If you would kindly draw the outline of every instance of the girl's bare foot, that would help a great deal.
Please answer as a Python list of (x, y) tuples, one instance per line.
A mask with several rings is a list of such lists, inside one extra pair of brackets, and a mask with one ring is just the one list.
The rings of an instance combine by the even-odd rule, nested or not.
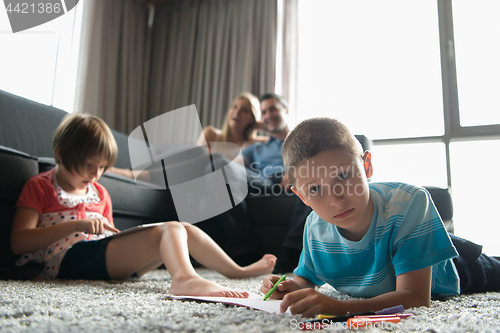
[(237, 272), (226, 277), (233, 278), (241, 278), (257, 276), (272, 273), (277, 260), (276, 256), (269, 254), (265, 254), (260, 260), (248, 266), (243, 267)]
[(204, 279), (199, 276), (194, 276), (190, 278), (173, 279), (169, 291), (170, 294), (181, 296), (202, 296), (223, 297), (244, 298), (248, 298), (249, 295), (248, 292), (239, 292), (231, 290), (216, 283)]

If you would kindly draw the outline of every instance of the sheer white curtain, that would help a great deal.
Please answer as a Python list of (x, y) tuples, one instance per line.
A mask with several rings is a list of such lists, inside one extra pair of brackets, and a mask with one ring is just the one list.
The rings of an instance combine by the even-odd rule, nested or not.
[(281, 73), (282, 79), (281, 95), (289, 102), (289, 108), (293, 114), (296, 114), (297, 102), (297, 91), (298, 69), (298, 0), (283, 0), (283, 21), (282, 42)]

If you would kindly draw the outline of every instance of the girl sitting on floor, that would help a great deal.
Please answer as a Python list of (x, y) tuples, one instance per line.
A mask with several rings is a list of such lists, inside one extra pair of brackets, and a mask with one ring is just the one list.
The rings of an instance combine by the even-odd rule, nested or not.
[(166, 222), (158, 226), (115, 238), (104, 237), (104, 232), (119, 232), (113, 224), (111, 199), (105, 188), (97, 182), (106, 169), (112, 167), (117, 155), (117, 146), (109, 127), (100, 119), (94, 116), (73, 114), (65, 117), (55, 133), (53, 140), (53, 148), (57, 164), (55, 168), (30, 178), (24, 187), (17, 203), (11, 234), (11, 249), (16, 254), (23, 254), (16, 264), (20, 266), (32, 261), (44, 264), (44, 269), (37, 279), (48, 280), (57, 278), (106, 280), (127, 278), (134, 274), (141, 275), (165, 263), (173, 281), (168, 292), (175, 295), (221, 296), (232, 297), (248, 297), (248, 293), (234, 291), (200, 277), (191, 265), (189, 254), (201, 264), (230, 278), (241, 278), (271, 273), (277, 258), (272, 255), (266, 255), (256, 262), (246, 267), (239, 266), (207, 235), (197, 227), (188, 223)]

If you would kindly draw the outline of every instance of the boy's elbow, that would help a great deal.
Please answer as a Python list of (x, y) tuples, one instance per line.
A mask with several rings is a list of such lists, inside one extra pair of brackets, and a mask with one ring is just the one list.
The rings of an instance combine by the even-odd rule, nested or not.
[(400, 300), (402, 300), (401, 305), (403, 305), (405, 309), (411, 308), (426, 307), (430, 307), (431, 300), (431, 296), (430, 292), (422, 291), (414, 290), (409, 288), (405, 289), (398, 290), (403, 293), (399, 295)]
[(421, 301), (422, 305), (420, 306), (430, 307), (431, 303), (431, 299), (430, 294), (429, 296), (421, 300), (423, 301)]
[(427, 290), (426, 288), (425, 291), (415, 292), (416, 295), (418, 300), (419, 300), (420, 306), (430, 307), (431, 303), (431, 295), (430, 286)]
[(414, 307), (416, 308), (421, 307), (430, 307), (431, 299), (431, 298), (430, 294), (426, 295), (422, 295), (415, 292), (414, 297), (408, 298), (408, 304), (404, 305), (405, 309), (409, 308)]
[[(413, 302), (415, 304), (411, 306), (410, 307), (415, 307), (415, 308), (422, 307), (430, 307), (430, 297), (425, 299), (423, 298), (418, 299)], [(409, 308), (409, 307), (405, 307), (405, 308)]]

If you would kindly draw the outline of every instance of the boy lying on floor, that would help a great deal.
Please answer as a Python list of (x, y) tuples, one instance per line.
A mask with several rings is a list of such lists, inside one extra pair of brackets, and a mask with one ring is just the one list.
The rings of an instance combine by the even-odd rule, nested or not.
[[(283, 148), (283, 158), (286, 172), (293, 185), (292, 191), (314, 210), (308, 217), (304, 231), (304, 243), (298, 267), (294, 270), (295, 278), (281, 282), (271, 298), (282, 299), (281, 310), (312, 317), (319, 313), (342, 314), (378, 310), (402, 304), (406, 308), (430, 305), (431, 295), (456, 295), (461, 293), (495, 291), (500, 290), (500, 262), (481, 253), (482, 247), (447, 233), (428, 192), (423, 188), (400, 183), (367, 183), (373, 172), (370, 151), (363, 152), (357, 141), (343, 124), (336, 120), (327, 118), (317, 118), (303, 121), (286, 138)], [(339, 291), (346, 292), (354, 296), (368, 298), (352, 300), (337, 300), (320, 293), (313, 288), (328, 283)], [(271, 274), (264, 280), (261, 290), (265, 294), (280, 277)]]

